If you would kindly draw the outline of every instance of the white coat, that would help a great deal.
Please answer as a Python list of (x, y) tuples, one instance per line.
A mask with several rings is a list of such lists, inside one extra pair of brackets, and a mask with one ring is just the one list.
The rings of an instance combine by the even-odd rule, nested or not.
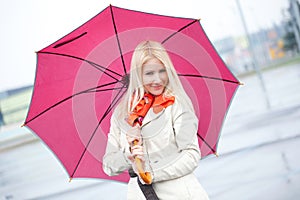
[[(198, 165), (200, 158), (200, 152), (197, 138), (198, 120), (194, 113), (191, 111), (182, 103), (176, 98), (174, 104), (164, 109), (159, 113), (155, 114), (151, 108), (145, 117), (141, 129), (141, 133), (143, 140), (143, 147), (145, 160), (145, 171), (150, 171), (153, 179), (153, 187), (159, 199), (165, 200), (169, 199), (188, 200), (190, 199), (205, 200), (209, 198), (194, 175), (193, 172)], [(131, 163), (127, 157), (130, 154), (129, 149), (129, 145), (126, 138), (126, 133), (131, 127), (126, 123), (124, 119), (119, 119), (114, 112), (111, 121), (111, 126), (107, 145), (106, 152), (103, 158), (103, 168), (104, 172), (111, 176), (116, 175), (132, 167)], [(129, 179), (128, 188), (127, 199), (132, 199), (137, 200), (145, 198), (137, 183), (137, 177)]]

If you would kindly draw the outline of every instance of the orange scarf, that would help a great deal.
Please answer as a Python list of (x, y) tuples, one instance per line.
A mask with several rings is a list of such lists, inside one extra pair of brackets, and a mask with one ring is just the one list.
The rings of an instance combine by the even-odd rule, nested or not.
[(145, 116), (150, 108), (152, 107), (154, 112), (156, 114), (160, 112), (165, 108), (174, 103), (175, 99), (175, 97), (174, 96), (168, 97), (163, 97), (163, 94), (162, 94), (158, 96), (153, 96), (152, 94), (146, 93), (145, 92), (144, 96), (139, 102), (134, 109), (129, 115), (127, 119), (127, 121), (131, 126), (135, 126), (138, 122), (140, 126), (141, 124), (142, 126), (142, 121)]

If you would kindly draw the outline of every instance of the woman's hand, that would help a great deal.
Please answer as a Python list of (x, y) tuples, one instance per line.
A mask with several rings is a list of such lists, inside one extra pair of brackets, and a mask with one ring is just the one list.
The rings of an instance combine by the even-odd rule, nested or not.
[(133, 168), (136, 173), (138, 173), (138, 167), (137, 165), (141, 165), (139, 167), (143, 167), (145, 162), (143, 149), (142, 142), (141, 134), (141, 130), (139, 125), (137, 125), (133, 127), (127, 132), (127, 142), (128, 142), (130, 147), (130, 151), (131, 155), (128, 156), (128, 158), (132, 163)]
[(134, 164), (135, 161), (134, 160), (135, 158), (139, 158), (143, 163), (144, 161), (143, 150), (141, 134), (140, 126), (138, 125), (137, 125), (133, 127), (127, 132), (127, 142), (128, 142), (130, 147), (130, 151), (131, 155), (127, 157), (131, 160), (131, 162)]
[(130, 147), (132, 148), (134, 145), (134, 141), (138, 141), (137, 142), (138, 145), (142, 145), (141, 130), (140, 126), (138, 125), (137, 125), (133, 127), (127, 132), (126, 136), (127, 140), (127, 143), (128, 141)]
[(128, 155), (128, 157), (133, 164), (134, 164), (135, 160), (135, 158), (137, 158), (141, 160), (143, 163), (145, 159), (144, 158), (143, 146), (139, 145), (135, 145), (133, 146), (132, 146), (130, 150), (131, 154), (129, 157)]
[(145, 161), (144, 157), (143, 146), (139, 145), (134, 145), (131, 149), (131, 155), (129, 156), (128, 157), (131, 162), (132, 162), (132, 167), (135, 173), (140, 176), (141, 174), (139, 173), (143, 173), (144, 174)]
[(128, 158), (132, 163), (132, 167), (135, 173), (139, 176), (140, 180), (143, 184), (151, 184), (152, 182), (152, 177), (150, 173), (151, 172), (145, 172), (145, 161), (142, 143), (141, 130), (140, 126), (136, 124), (136, 126), (129, 130), (127, 134), (127, 140), (130, 146), (130, 149), (131, 155), (128, 156)]

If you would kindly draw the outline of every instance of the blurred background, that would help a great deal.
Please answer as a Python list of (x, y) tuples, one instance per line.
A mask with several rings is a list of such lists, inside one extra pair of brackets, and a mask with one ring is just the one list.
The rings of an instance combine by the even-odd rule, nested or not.
[(0, 1), (1, 16), (0, 83), (0, 199), (126, 199), (126, 185), (122, 183), (89, 179), (73, 180), (70, 184), (66, 172), (53, 154), (35, 134), (21, 126), (26, 116), (30, 101), (34, 80), (36, 60), (34, 51), (38, 51), (71, 31), (98, 13), (110, 4), (121, 7), (153, 13), (184, 17), (199, 18), (209, 38), (227, 65), (244, 85), (239, 88), (228, 112), (222, 131), (218, 147), (219, 157), (209, 157), (201, 160), (199, 166), (195, 172), (199, 180), (208, 193), (211, 199), (296, 199), (300, 197), (300, 161), (298, 157), (300, 141), (300, 5), (298, 0), (214, 0), (209, 2), (200, 0), (172, 1), (104, 1), (88, 0), (84, 3), (77, 1), (50, 1), (22, 0), (8, 1)]

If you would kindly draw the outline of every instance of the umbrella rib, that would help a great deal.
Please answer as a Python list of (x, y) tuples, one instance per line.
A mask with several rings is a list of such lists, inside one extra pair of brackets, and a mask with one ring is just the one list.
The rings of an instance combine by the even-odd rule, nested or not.
[(161, 42), (163, 44), (178, 33), (185, 29), (191, 25), (199, 21), (199, 19), (196, 19), (194, 20), (188, 24), (184, 26), (177, 31), (173, 33)]
[(73, 38), (66, 41), (64, 41), (60, 43), (55, 45), (53, 48), (58, 48), (66, 44), (73, 42), (73, 41), (78, 39), (83, 36), (87, 34), (87, 32), (85, 32)]
[(117, 29), (116, 25), (113, 11), (112, 6), (111, 4), (110, 7), (110, 8), (112, 19), (113, 24), (116, 37), (118, 45), (118, 47), (120, 54), (121, 58), (124, 71), (125, 74), (127, 74), (126, 68), (123, 55), (120, 42)]
[(98, 70), (102, 72), (112, 78), (116, 80), (118, 80), (117, 78), (110, 74), (105, 71), (107, 71), (111, 72), (111, 73), (116, 75), (120, 77), (122, 77), (122, 75), (113, 71), (98, 64), (93, 62), (76, 56), (65, 54), (50, 52), (39, 52), (37, 53), (50, 54), (55, 55), (68, 57), (80, 60), (86, 62)]
[(65, 98), (51, 106), (44, 110), (38, 114), (36, 115), (32, 118), (24, 123), (24, 125), (25, 125), (42, 115), (51, 109), (68, 100), (78, 95), (89, 92), (89, 91), (99, 88), (111, 85), (118, 83), (120, 81), (115, 81), (117, 82), (113, 82), (106, 84), (101, 85), (96, 87), (90, 88), (88, 89), (77, 93)]
[[(104, 119), (116, 104), (123, 96), (126, 91), (126, 89), (120, 96), (120, 94), (122, 90), (123, 89), (119, 90), (119, 91), (114, 99), (108, 107), (107, 109), (99, 121), (88, 142), (85, 147), (85, 148), (80, 157), (73, 172), (70, 177), (71, 178), (73, 178), (74, 175), (79, 166), (80, 163), (87, 150), (88, 147), (100, 125)], [(125, 88), (125, 86), (124, 84), (122, 88)]]
[(112, 88), (108, 89), (96, 90), (86, 92), (86, 93), (99, 92), (108, 91), (113, 90), (117, 90), (125, 88), (123, 87), (120, 87), (116, 88)]
[(197, 135), (207, 146), (208, 146), (211, 151), (215, 154), (216, 152), (204, 139), (198, 132)]
[(217, 80), (221, 80), (221, 81), (233, 83), (238, 84), (240, 85), (241, 83), (237, 81), (234, 81), (226, 79), (219, 78), (206, 76), (199, 75), (193, 74), (178, 74), (178, 76), (194, 77), (203, 78)]

